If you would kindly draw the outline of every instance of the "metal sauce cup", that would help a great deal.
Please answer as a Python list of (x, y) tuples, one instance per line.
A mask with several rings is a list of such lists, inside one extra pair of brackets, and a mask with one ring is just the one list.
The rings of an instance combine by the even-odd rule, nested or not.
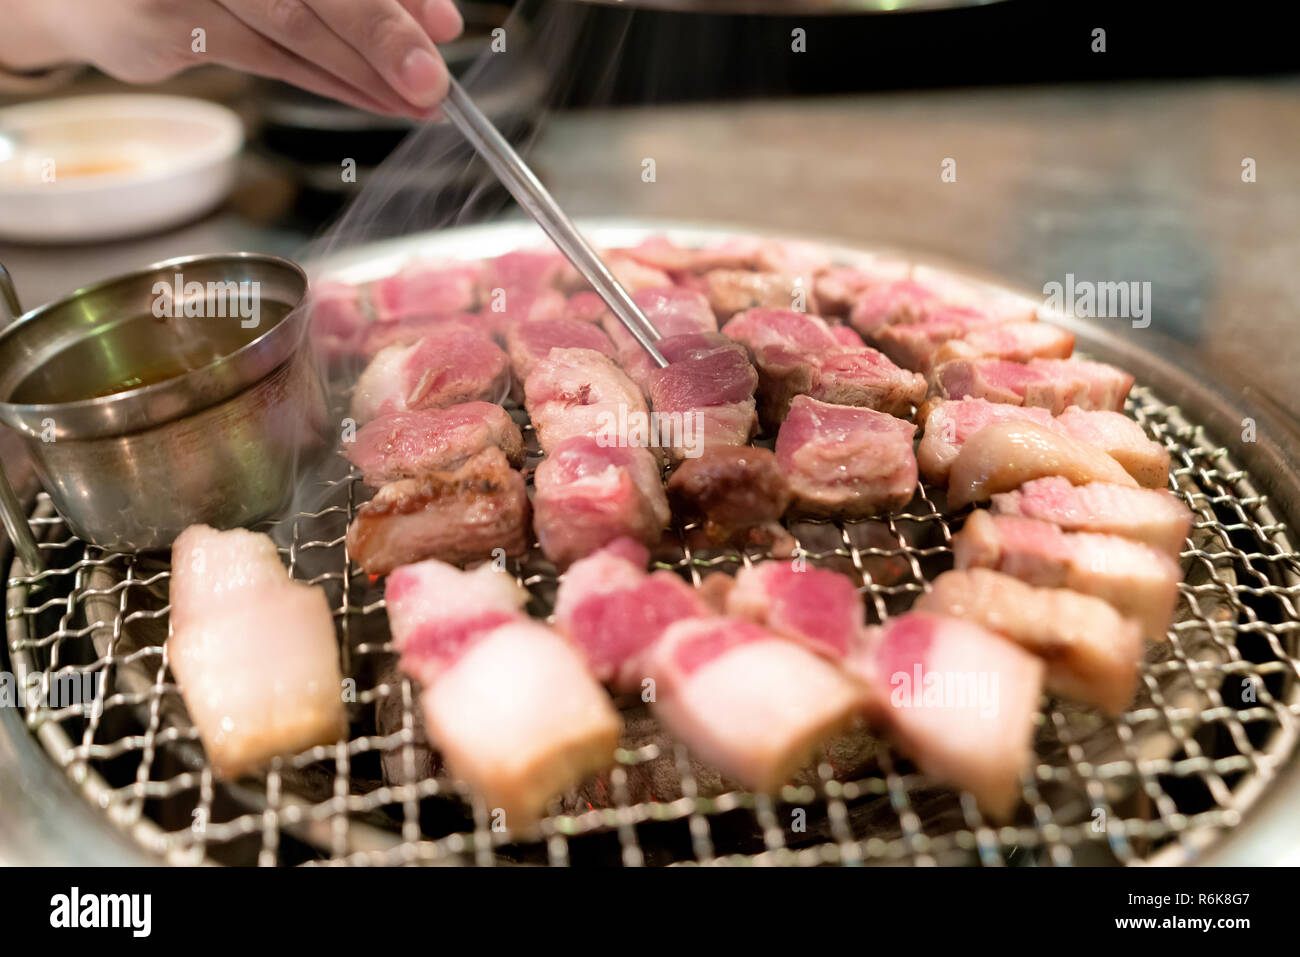
[[(222, 529), (247, 524), (274, 513), (291, 498), (300, 467), (323, 444), (328, 424), (326, 396), (307, 337), (306, 276), (295, 263), (273, 256), (236, 253), (173, 259), (78, 291), (64, 299), (28, 312), (0, 333), (0, 421), (23, 434), (38, 476), (70, 528), (80, 538), (109, 550), (130, 551), (167, 548), (184, 528), (200, 521)], [(8, 277), (0, 271), (0, 296), (17, 305)], [(9, 531), (22, 555), (26, 520), (20, 515), (21, 529)], [(1, 477), (0, 498), (14, 496)]]

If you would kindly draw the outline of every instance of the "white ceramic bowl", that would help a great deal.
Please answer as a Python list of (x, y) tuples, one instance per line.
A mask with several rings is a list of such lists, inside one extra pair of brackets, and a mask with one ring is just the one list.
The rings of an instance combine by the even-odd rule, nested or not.
[(203, 100), (164, 96), (128, 94), (66, 98), (0, 109), (0, 237), (25, 242), (79, 242), (112, 239), (159, 230), (190, 219), (216, 206), (229, 192), (234, 180), (236, 158), (244, 140), (242, 123), (234, 112)]

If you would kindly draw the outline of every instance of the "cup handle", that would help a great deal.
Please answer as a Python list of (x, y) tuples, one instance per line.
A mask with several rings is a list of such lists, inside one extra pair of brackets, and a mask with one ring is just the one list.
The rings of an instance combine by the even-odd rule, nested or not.
[[(26, 566), (29, 574), (38, 574), (44, 570), (44, 564), (24, 511), (0, 465), (0, 519), (18, 555)], [(22, 315), (20, 303), (9, 272), (0, 264), (0, 317), (0, 328)]]

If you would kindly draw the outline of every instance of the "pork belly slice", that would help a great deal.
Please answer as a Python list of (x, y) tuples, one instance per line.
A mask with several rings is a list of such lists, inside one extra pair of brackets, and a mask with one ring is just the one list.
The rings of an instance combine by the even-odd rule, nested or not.
[(546, 288), (537, 290), (504, 290), (495, 294), (485, 304), (481, 317), (494, 336), (501, 342), (505, 342), (511, 330), (519, 325), (532, 322), (562, 319), (568, 309), (568, 301), (562, 293), (552, 289)]
[(868, 719), (881, 726), (922, 772), (937, 780), (970, 792), (986, 815), (1000, 821), (1008, 818), (1019, 800), (1020, 777), (1030, 762), (1033, 731), (1043, 682), (1043, 662), (1011, 642), (975, 624), (952, 617), (912, 611), (872, 628), (846, 665), (865, 688)]
[(776, 458), (789, 483), (794, 499), (792, 510), (816, 516), (860, 517), (901, 507), (911, 499), (917, 485), (917, 466), (913, 445), (914, 424), (874, 410), (825, 403), (805, 396), (796, 396), (775, 443)]
[(1132, 487), (1138, 484), (1116, 461), (1100, 449), (1032, 421), (1001, 421), (987, 426), (968, 439), (952, 462), (948, 485), (948, 501), (954, 508), (986, 500), (993, 494), (1012, 490), (1036, 478), (1058, 475), (1077, 485), (1097, 481)]
[(553, 348), (580, 348), (592, 350), (613, 359), (615, 355), (614, 347), (608, 337), (596, 325), (573, 318), (558, 318), (546, 320), (523, 322), (513, 326), (506, 334), (506, 347), (516, 382), (523, 383), (539, 361), (547, 357)]
[(651, 267), (670, 273), (682, 273), (697, 274), (716, 269), (744, 270), (757, 268), (763, 240), (750, 236), (740, 236), (699, 247), (683, 247), (664, 236), (651, 236), (641, 241), (637, 246), (619, 250), (619, 253)]
[(622, 539), (574, 563), (565, 573), (558, 589), (555, 610), (556, 628), (580, 650), (594, 676), (624, 693), (639, 690), (647, 673), (643, 656), (673, 622), (708, 615), (709, 610), (692, 588), (673, 573), (661, 570), (648, 575), (643, 571), (649, 556), (642, 545), (629, 539)]
[(561, 569), (619, 538), (628, 537), (649, 546), (657, 543), (670, 517), (657, 458), (644, 448), (602, 445), (601, 439), (577, 434), (560, 442), (538, 466), (534, 478), (534, 526), (543, 553)]
[(953, 541), (956, 568), (991, 568), (1036, 586), (1066, 588), (1100, 598), (1140, 624), (1144, 637), (1163, 641), (1177, 601), (1177, 586), (1181, 576), (1178, 564), (1164, 553), (1148, 545), (1117, 536), (1080, 532), (1065, 532), (1050, 522), (978, 510), (971, 515)]
[(745, 355), (732, 348), (722, 348), (705, 355), (680, 359), (666, 367), (653, 369), (648, 376), (648, 393), (654, 412), (675, 427), (680, 416), (680, 428), (673, 428), (668, 446), (670, 457), (675, 461), (688, 457), (698, 457), (704, 449), (717, 446), (737, 446), (747, 444), (758, 425), (754, 396), (758, 376)]
[(356, 342), (354, 351), (356, 355), (369, 361), (381, 351), (391, 346), (411, 346), (427, 335), (454, 330), (462, 330), (485, 336), (493, 335), (493, 328), (478, 315), (467, 313), (413, 315), (367, 325)]
[(509, 384), (509, 364), (506, 354), (485, 335), (456, 326), (431, 333), (409, 346), (390, 346), (380, 351), (361, 374), (352, 398), (352, 418), (363, 424), (378, 416), (394, 412), (446, 407), (469, 401), (499, 402), (505, 397)]
[(199, 524), (184, 530), (172, 547), (171, 632), (167, 640), (168, 661), (213, 768), (219, 777), (236, 778), (277, 756), (297, 753), (314, 746), (336, 743), (346, 726), (336, 637), (331, 610), (323, 590), (292, 581), (281, 564), (275, 546), (267, 536), (238, 529), (223, 533)]
[(488, 303), (497, 290), (530, 294), (557, 287), (562, 273), (568, 264), (563, 255), (553, 248), (516, 250), (483, 261), (480, 273), (480, 299)]
[(700, 457), (684, 461), (671, 475), (667, 484), (667, 491), (674, 513), (685, 520), (700, 522), (709, 541), (718, 544), (729, 543), (742, 545), (757, 539), (757, 543), (768, 543), (780, 530), (778, 523), (790, 504), (792, 496), (788, 482), (774, 453), (762, 448), (714, 446), (705, 450)]
[[(648, 265), (619, 250), (608, 250), (603, 253), (604, 263), (627, 292), (634, 294), (640, 290), (658, 287), (671, 287), (673, 283), (672, 277), (665, 271)], [(571, 295), (579, 292), (592, 291), (590, 283), (566, 259), (556, 281), (561, 290)]]
[(601, 297), (596, 292), (579, 292), (569, 297), (566, 302), (563, 318), (574, 319), (595, 324), (602, 324), (608, 308)]
[(794, 641), (825, 657), (838, 661), (847, 657), (862, 634), (865, 624), (865, 611), (862, 599), (852, 581), (844, 575), (823, 568), (799, 567), (787, 561), (767, 561), (742, 568), (726, 598), (726, 611), (730, 616), (756, 622), (776, 634)]
[[(717, 332), (694, 332), (662, 337), (656, 344), (661, 354), (670, 363), (705, 357), (724, 350), (737, 352), (749, 365), (749, 353), (743, 344)], [(650, 375), (659, 368), (646, 351), (638, 346), (636, 350), (623, 353), (619, 360), (625, 373), (649, 396)]]
[(582, 348), (553, 348), (547, 356), (535, 363), (524, 384), (525, 403), (543, 450), (550, 454), (565, 439), (580, 435), (599, 436), (613, 443), (627, 440), (619, 431), (639, 417), (648, 418), (648, 407), (640, 389), (606, 356), (594, 350)]
[(1147, 488), (1166, 488), (1169, 481), (1170, 453), (1162, 444), (1147, 437), (1139, 424), (1121, 413), (1101, 410), (1086, 410), (1071, 406), (1056, 418), (1056, 423), (1065, 433), (1078, 440), (1100, 448), (1113, 458), (1141, 485)]
[(966, 330), (959, 336), (944, 342), (927, 359), (927, 365), (939, 365), (955, 359), (993, 358), (1025, 363), (1037, 358), (1054, 359), (1068, 359), (1073, 352), (1074, 336), (1069, 331), (1045, 322), (1019, 321), (989, 324)]
[(1102, 599), (1061, 588), (1041, 588), (989, 569), (974, 568), (962, 571), (954, 570), (941, 574), (915, 604), (913, 610), (953, 616), (978, 625), (1010, 640), (1043, 660), (1046, 667), (1046, 686), (1050, 692), (1097, 707), (1114, 717), (1124, 712), (1132, 700), (1144, 649), (1138, 623), (1123, 617)]
[(1074, 359), (1034, 359), (1025, 364), (993, 358), (973, 359), (955, 359), (934, 367), (932, 378), (939, 393), (946, 398), (978, 397), (998, 402), (1047, 408), (1056, 416), (1072, 405), (1085, 409), (1121, 410), (1134, 381), (1131, 375), (1107, 364)]
[(501, 406), (486, 402), (468, 402), (446, 408), (392, 413), (372, 420), (358, 430), (352, 442), (343, 444), (343, 454), (362, 471), (364, 483), (376, 487), (384, 483), (457, 468), (471, 457), (489, 447), (502, 449), (513, 468), (521, 467), (525, 458), (521, 430)]
[(377, 319), (381, 322), (410, 316), (435, 315), (472, 311), (479, 305), (478, 288), (480, 268), (477, 263), (444, 263), (412, 262), (399, 271), (372, 284), (371, 295)]
[(504, 810), (506, 826), (514, 832), (529, 826), (544, 814), (548, 802), (589, 775), (609, 767), (622, 724), (606, 693), (588, 672), (580, 654), (555, 632), (530, 620), (502, 624), (473, 641), (425, 690), (421, 699), (428, 735), (443, 755), (452, 773), (480, 796), (490, 811)]
[(647, 666), (656, 683), (655, 715), (672, 734), (684, 742), (700, 759), (754, 791), (775, 792), (808, 762), (817, 747), (849, 724), (861, 704), (861, 692), (843, 671), (797, 644), (775, 636), (751, 622), (717, 617), (682, 620), (670, 626), (649, 652)]
[(1080, 531), (1117, 535), (1145, 543), (1177, 559), (1190, 531), (1192, 515), (1185, 505), (1171, 493), (1162, 489), (1135, 488), (1099, 482), (1076, 485), (1061, 477), (1044, 477), (1026, 483), (1016, 490), (992, 496), (992, 509), (995, 514), (1016, 515), (1050, 522), (1066, 531)]
[(373, 499), (360, 507), (347, 532), (348, 553), (370, 575), (385, 575), (398, 566), (433, 557), (455, 564), (491, 557), (496, 548), (514, 557), (527, 551), (529, 506), (525, 481), (520, 473), (511, 469), (503, 451), (491, 446), (468, 459), (454, 471), (433, 472), (416, 478), (402, 479), (383, 485)]
[(339, 282), (320, 282), (312, 285), (305, 307), (309, 316), (311, 340), (321, 356), (330, 363), (351, 356), (369, 322), (362, 301), (361, 291), (357, 286)]
[(855, 305), (869, 288), (905, 280), (909, 277), (912, 270), (911, 264), (905, 261), (883, 257), (873, 258), (863, 264), (851, 267), (831, 267), (817, 276), (814, 287), (822, 316), (847, 317)]
[(901, 277), (892, 280), (866, 285), (856, 297), (849, 312), (849, 324), (863, 336), (875, 336), (887, 326), (921, 322), (930, 315), (930, 310), (942, 304), (942, 298), (931, 288), (908, 277)]
[(804, 309), (815, 314), (818, 308), (813, 287), (804, 277), (782, 273), (719, 269), (710, 271), (703, 277), (704, 290), (710, 305), (719, 318), (723, 320), (743, 311), (758, 308), (788, 310), (797, 305), (801, 294)]
[(942, 269), (919, 264), (913, 269), (911, 278), (931, 290), (946, 303), (974, 308), (1000, 322), (1032, 322), (1038, 319), (1041, 305), (1037, 300), (958, 275)]
[(1055, 421), (1048, 410), (1034, 407), (1024, 407), (991, 402), (976, 398), (966, 398), (959, 400), (934, 400), (928, 404), (923, 416), (924, 430), (917, 452), (918, 463), (922, 474), (932, 482), (942, 485), (947, 483), (952, 464), (967, 441), (985, 427), (998, 422), (1015, 421), (1031, 421), (1049, 430), (1057, 431)]
[[(663, 337), (672, 337), (684, 334), (718, 332), (718, 322), (706, 298), (699, 293), (688, 289), (668, 285), (642, 289), (634, 293), (632, 298), (650, 322)], [(644, 350), (618, 318), (607, 311), (601, 319), (605, 331), (613, 343), (621, 360), (644, 353)]]
[(985, 327), (998, 325), (984, 315), (964, 307), (943, 306), (928, 312), (922, 321), (887, 325), (877, 330), (870, 338), (873, 344), (901, 368), (924, 373), (930, 369), (934, 357), (942, 348), (967, 335), (972, 335)]

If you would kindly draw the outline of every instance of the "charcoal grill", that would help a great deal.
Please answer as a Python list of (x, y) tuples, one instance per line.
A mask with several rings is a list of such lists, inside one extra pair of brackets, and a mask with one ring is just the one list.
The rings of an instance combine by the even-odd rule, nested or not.
[[(1172, 456), (1170, 487), (1194, 511), (1194, 527), (1181, 557), (1185, 580), (1167, 645), (1148, 647), (1138, 699), (1118, 721), (1045, 697), (1017, 817), (1003, 826), (984, 819), (971, 798), (930, 783), (893, 749), (862, 735), (828, 750), (808, 771), (773, 797), (720, 788), (681, 745), (657, 735), (635, 702), (624, 704), (631, 724), (647, 732), (618, 749), (609, 775), (558, 802), (534, 832), (517, 835), (494, 830), (487, 809), (442, 772), (421, 735), (416, 686), (395, 670), (381, 587), (347, 559), (343, 532), (365, 494), (356, 473), (337, 455), (304, 481), (296, 512), (267, 525), (294, 577), (325, 587), (334, 605), (344, 671), (356, 684), (347, 740), (274, 762), (264, 775), (229, 783), (214, 779), (168, 670), (165, 649), (168, 567), (160, 558), (105, 553), (74, 538), (42, 492), (30, 502), (29, 520), (48, 568), (37, 576), (7, 563), (6, 623), (9, 670), (37, 674), (43, 698), (20, 710), (0, 710), (0, 816), (21, 816), (0, 829), (0, 855), (45, 861), (262, 864), (549, 864), (553, 865), (770, 864), (1117, 864), (1279, 860), (1300, 850), (1300, 825), (1287, 805), (1300, 791), (1296, 749), (1300, 702), (1297, 432), (1276, 410), (1241, 406), (1168, 362), (1093, 327), (1064, 319), (1089, 355), (1123, 365), (1139, 377), (1127, 410)], [(873, 622), (903, 611), (951, 561), (951, 535), (961, 518), (943, 507), (942, 491), (923, 486), (905, 510), (878, 521), (797, 523), (789, 526), (808, 562), (845, 571), (858, 581)], [(413, 253), (478, 258), (537, 243), (529, 224), (496, 224), (405, 239), (358, 250), (321, 268), (355, 282), (385, 274)], [(692, 547), (691, 526), (677, 527), (678, 549), (657, 562), (692, 581), (763, 558), (761, 551)], [(724, 238), (726, 229), (597, 220), (582, 227), (600, 245), (619, 245), (659, 232), (687, 244)], [(510, 567), (531, 594), (530, 613), (547, 616), (557, 583), (554, 571), (536, 551)], [(51, 690), (91, 681), (93, 699), (72, 705), (49, 700)], [(648, 775), (671, 780), (673, 794), (645, 800), (640, 783)], [(523, 410), (512, 410), (530, 438), (529, 474), (538, 459)], [(1255, 419), (1256, 441), (1239, 442), (1246, 415)], [(864, 253), (830, 245), (846, 264)]]

